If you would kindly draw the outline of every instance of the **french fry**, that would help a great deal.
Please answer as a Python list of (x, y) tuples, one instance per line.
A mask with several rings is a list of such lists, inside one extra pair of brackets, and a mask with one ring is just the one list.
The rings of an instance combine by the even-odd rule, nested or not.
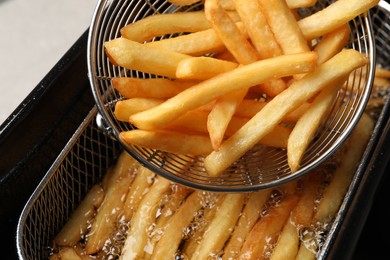
[(287, 5), (285, 0), (275, 0), (271, 1), (265, 0), (259, 0), (261, 7), (270, 27), (271, 28), (276, 40), (280, 46), (284, 54), (288, 54), (305, 52), (309, 50), (309, 46), (300, 29), (294, 16)]
[(263, 190), (251, 193), (242, 211), (242, 213), (234, 230), (224, 249), (224, 253), (222, 257), (223, 260), (236, 259), (240, 251), (241, 247), (244, 242), (247, 235), (250, 231), (259, 218), (264, 207), (266, 201), (271, 193), (271, 189)]
[(263, 257), (264, 251), (267, 244), (272, 243), (276, 240), (279, 233), (283, 227), (289, 216), (291, 211), (294, 207), (298, 200), (298, 196), (295, 194), (291, 194), (284, 197), (280, 203), (276, 206), (272, 206), (266, 215), (259, 219), (256, 224), (255, 224), (246, 238), (244, 243), (239, 254), (238, 259), (257, 259)]
[(160, 99), (144, 98), (129, 98), (131, 99), (120, 100), (115, 103), (114, 115), (117, 120), (128, 122), (129, 118), (129, 116), (136, 113), (141, 112), (154, 107), (162, 103), (164, 100)]
[[(211, 22), (214, 29), (228, 50), (240, 64), (249, 64), (258, 60), (258, 54), (247, 39), (246, 35), (242, 34), (234, 22), (229, 17), (224, 9), (219, 4), (218, 0), (207, 0), (204, 7), (206, 18)], [(225, 135), (225, 131), (238, 105), (246, 95), (248, 88), (246, 89), (241, 89), (225, 95), (218, 99), (210, 113), (207, 123), (210, 139), (214, 150), (218, 150), (221, 143)]]
[(103, 248), (105, 242), (109, 237), (115, 228), (115, 224), (118, 220), (118, 217), (123, 209), (123, 204), (124, 202), (122, 198), (127, 194), (129, 186), (132, 181), (137, 168), (136, 160), (124, 151), (122, 153), (116, 164), (112, 177), (108, 182), (108, 188), (105, 192), (104, 200), (98, 210), (90, 231), (87, 235), (87, 242), (85, 248), (86, 254), (94, 254)]
[(185, 240), (182, 251), (185, 255), (191, 258), (204, 234), (207, 227), (212, 221), (214, 217), (218, 212), (219, 207), (226, 196), (226, 194), (220, 193), (207, 192), (203, 192), (202, 196), (203, 200), (202, 201), (203, 209), (203, 213), (200, 214), (201, 217), (199, 217), (191, 224), (191, 228), (193, 231), (189, 234)]
[(206, 18), (203, 11), (195, 11), (193, 12), (182, 12), (162, 14), (155, 14), (151, 16), (146, 17), (133, 23), (131, 23), (121, 28), (120, 32), (123, 37), (133, 41), (142, 42), (151, 40), (155, 37), (162, 36), (166, 34), (180, 33), (185, 32), (195, 32), (211, 28), (211, 24), (209, 22)]
[(317, 1), (318, 0), (286, 0), (287, 4), (290, 9), (298, 8), (309, 7), (313, 6)]
[(330, 221), (336, 213), (340, 205), (356, 168), (362, 156), (373, 129), (374, 125), (373, 121), (368, 115), (364, 113), (349, 139), (347, 146), (347, 151), (341, 155), (342, 157), (340, 164), (333, 176), (331, 183), (326, 187), (314, 218), (314, 223), (318, 221), (324, 223)]
[(337, 93), (347, 79), (343, 78), (338, 82), (333, 82), (328, 86), (315, 98), (310, 107), (301, 117), (297, 122), (294, 127), (289, 137), (287, 149), (287, 159), (290, 169), (294, 172), (298, 170), (300, 166), (301, 161), (307, 148), (315, 135), (319, 127), (328, 113), (331, 106), (334, 102)]
[(138, 207), (140, 202), (145, 194), (145, 191), (151, 186), (153, 182), (155, 177), (155, 173), (145, 167), (140, 167), (130, 188), (125, 200), (123, 208), (123, 217), (124, 221), (130, 221)]
[(199, 56), (212, 53), (216, 53), (224, 51), (226, 48), (216, 33), (214, 29), (210, 28), (205, 30), (192, 33), (164, 39), (157, 41), (149, 42), (145, 44), (151, 46), (165, 49), (177, 52), (194, 56)]
[(259, 2), (255, 0), (245, 1), (247, 0), (233, 0), (236, 10), (244, 24), (252, 43), (256, 49), (260, 59), (262, 59), (283, 55), (279, 45), (276, 41), (271, 29), (262, 11)]
[(81, 240), (82, 235), (86, 234), (88, 225), (94, 216), (96, 210), (101, 204), (103, 200), (104, 196), (104, 192), (100, 185), (94, 185), (89, 191), (81, 202), (78, 206), (74, 211), (61, 230), (56, 236), (54, 240), (57, 245), (62, 246), (72, 246)]
[(183, 54), (159, 48), (152, 47), (145, 44), (143, 44), (124, 38), (116, 38), (110, 41), (106, 41), (104, 45), (106, 54), (114, 65), (123, 67), (130, 70), (136, 70), (141, 72), (154, 74), (171, 78), (175, 78), (177, 65), (180, 61), (189, 57), (188, 55)]
[(381, 67), (377, 65), (375, 71), (376, 71), (375, 76), (381, 78), (390, 78), (390, 69), (388, 69)]
[(285, 115), (295, 109), (319, 91), (332, 82), (337, 81), (346, 76), (353, 70), (367, 63), (367, 58), (362, 54), (354, 50), (343, 50), (331, 59), (317, 67), (315, 71), (309, 73), (302, 79), (294, 82), (291, 86), (273, 99), (258, 113), (246, 124), (232, 136), (223, 143), (218, 151), (214, 151), (205, 158), (205, 167), (209, 174), (213, 176), (219, 175), (235, 161), (243, 155), (257, 143), (263, 136), (271, 131), (276, 124), (279, 124)]
[(314, 49), (318, 54), (318, 65), (326, 61), (337, 53), (346, 46), (350, 38), (350, 29), (347, 23), (338, 28), (324, 35)]
[[(331, 222), (340, 206), (350, 183), (353, 175), (365, 150), (365, 148), (373, 130), (374, 124), (373, 120), (364, 112), (352, 134), (343, 145), (335, 154), (339, 157), (338, 161), (338, 165), (332, 176), (332, 180), (328, 186), (326, 186), (321, 198), (319, 204), (312, 220), (312, 224), (326, 224)], [(315, 259), (315, 253), (312, 249), (307, 247), (305, 243), (301, 243), (297, 257), (297, 259)]]
[(246, 194), (240, 193), (234, 194), (227, 194), (223, 200), (217, 214), (215, 215), (213, 220), (208, 226), (204, 234), (202, 239), (199, 243), (195, 251), (191, 257), (191, 259), (206, 259), (211, 256), (216, 256), (222, 250), (223, 246), (229, 237), (240, 215), (244, 203), (245, 195)]
[(64, 247), (63, 249), (62, 247), (58, 254), (59, 258), (59, 259), (64, 260), (82, 260), (82, 259), (75, 251), (72, 247)]
[(122, 77), (116, 77), (111, 80), (112, 85), (123, 97), (128, 98), (159, 98), (163, 99), (165, 98), (169, 98), (194, 85), (198, 82), (196, 81), (190, 81), (172, 80), (164, 78), (152, 78), (144, 79), (140, 78)]
[(210, 21), (215, 31), (222, 41), (226, 47), (232, 54), (240, 64), (250, 64), (258, 59), (257, 53), (247, 39), (247, 37), (243, 34), (241, 32), (234, 22), (229, 16), (225, 10), (220, 6), (217, 0), (207, 0), (205, 3), (204, 10), (206, 18)]
[(209, 57), (205, 57), (194, 57), (182, 60), (177, 66), (176, 73), (176, 78), (182, 79), (205, 80), (225, 72), (230, 71), (238, 67), (238, 64), (233, 62), (217, 59)]
[(311, 52), (305, 53), (279, 56), (274, 58), (263, 60), (241, 67), (239, 67), (231, 71), (224, 73), (202, 82), (188, 89), (169, 99), (160, 105), (151, 109), (130, 116), (130, 122), (139, 128), (147, 130), (156, 129), (163, 127), (176, 118), (188, 111), (206, 104), (223, 95), (236, 90), (248, 88), (261, 83), (272, 77), (281, 77), (293, 74), (307, 72), (312, 70), (316, 63), (316, 54)]
[(167, 192), (169, 188), (171, 183), (167, 180), (161, 177), (157, 177), (154, 182), (147, 194), (143, 198), (139, 205), (130, 223), (136, 223), (138, 224), (131, 225), (126, 238), (125, 243), (122, 250), (121, 259), (137, 259), (141, 258), (144, 254), (144, 248), (148, 241), (148, 229), (154, 222), (156, 218), (156, 212), (158, 208), (159, 203), (163, 194)]
[(288, 259), (294, 259), (298, 252), (300, 239), (299, 234), (302, 229), (310, 225), (314, 213), (315, 203), (318, 198), (321, 184), (321, 177), (313, 171), (310, 175), (306, 175), (303, 180), (304, 181), (301, 193), (297, 204), (292, 211), (287, 222), (285, 224), (271, 255), (270, 259), (272, 260), (281, 259), (279, 260)]
[(183, 231), (188, 227), (198, 211), (203, 207), (202, 203), (203, 199), (201, 198), (205, 194), (201, 191), (194, 191), (183, 203), (177, 211), (168, 221), (166, 227), (162, 236), (156, 245), (151, 258), (157, 260), (165, 258), (169, 258), (173, 259), (175, 255), (184, 236)]
[(221, 144), (225, 136), (225, 133), (238, 105), (239, 105), (244, 98), (248, 90), (244, 89), (242, 90), (238, 90), (231, 93), (226, 94), (218, 99), (217, 100), (214, 106), (208, 115), (207, 126), (212, 146), (214, 150), (218, 151)]
[(138, 145), (142, 147), (153, 149), (157, 149), (173, 153), (191, 155), (195, 156), (200, 155), (205, 155), (212, 151), (212, 147), (209, 139), (206, 135), (194, 134), (190, 134), (165, 130), (150, 131), (144, 130), (133, 130), (129, 131), (124, 131), (120, 133), (120, 139), (129, 144)]
[[(166, 101), (162, 99), (146, 98), (131, 98), (124, 100), (119, 100), (115, 105), (114, 112), (116, 119), (128, 122), (130, 115), (144, 111), (154, 107)], [(177, 126), (181, 122), (185, 121), (188, 126), (186, 129), (193, 129), (193, 131), (203, 132), (208, 129), (203, 127), (204, 115), (209, 113), (212, 107), (213, 102), (210, 103), (193, 111), (188, 111), (187, 116), (183, 116), (177, 119), (170, 124)], [(244, 99), (237, 108), (232, 121), (236, 117), (247, 118), (251, 118), (265, 106), (268, 102), (249, 99)], [(290, 123), (295, 123), (309, 107), (310, 103), (305, 103), (298, 108), (284, 117), (283, 122)], [(191, 119), (188, 117), (194, 117), (193, 124), (191, 124)], [(232, 133), (231, 129), (226, 131)], [(228, 136), (232, 134), (227, 133)]]
[(300, 28), (304, 36), (308, 40), (310, 40), (323, 35), (332, 31), (344, 24), (353, 19), (357, 16), (364, 13), (379, 3), (379, 0), (352, 1), (350, 0), (339, 0), (334, 2), (325, 8), (309, 16), (298, 21), (299, 28)]

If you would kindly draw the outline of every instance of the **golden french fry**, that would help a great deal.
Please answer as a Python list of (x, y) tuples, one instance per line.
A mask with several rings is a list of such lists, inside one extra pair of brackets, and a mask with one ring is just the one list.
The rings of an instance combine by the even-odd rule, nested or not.
[(125, 131), (120, 133), (120, 138), (126, 143), (152, 149), (156, 149), (173, 153), (191, 155), (195, 156), (200, 155), (206, 155), (212, 151), (212, 147), (209, 139), (206, 135), (194, 134), (190, 134), (165, 130), (150, 131), (144, 130), (132, 130), (130, 131)]
[(206, 259), (210, 256), (214, 255), (217, 256), (222, 249), (225, 243), (228, 239), (239, 217), (244, 203), (245, 195), (244, 193), (237, 193), (235, 194), (227, 194), (223, 200), (220, 207), (218, 211), (204, 233), (202, 239), (199, 243), (192, 256), (191, 259)]
[(121, 100), (116, 102), (115, 105), (114, 114), (116, 119), (122, 121), (128, 122), (130, 115), (149, 109), (158, 105), (162, 103), (165, 100), (160, 99), (144, 98), (129, 98), (131, 99)]
[(96, 210), (101, 204), (103, 200), (104, 196), (104, 192), (100, 185), (94, 185), (89, 191), (81, 202), (74, 211), (61, 230), (56, 236), (54, 240), (57, 245), (62, 246), (72, 246), (81, 240), (82, 236), (86, 234), (88, 225), (94, 216)]
[(286, 0), (287, 4), (288, 5), (290, 9), (306, 7), (310, 7), (314, 5), (317, 1), (318, 0)]
[(142, 98), (169, 98), (194, 85), (198, 82), (196, 81), (190, 81), (172, 80), (164, 78), (152, 78), (144, 79), (140, 78), (120, 77), (116, 77), (111, 80), (112, 85), (123, 97), (128, 98), (135, 98), (133, 97)]
[(223, 43), (218, 36), (213, 28), (204, 30), (188, 34), (185, 34), (175, 37), (168, 38), (146, 43), (147, 45), (151, 46), (165, 49), (177, 52), (194, 56), (199, 56), (207, 54), (220, 52), (225, 50), (226, 48)]
[(190, 57), (192, 58), (185, 59), (180, 62), (179, 63), (176, 70), (176, 77), (179, 79), (185, 79), (204, 80), (208, 79), (217, 75), (225, 72), (230, 71), (238, 67), (238, 64), (233, 62), (217, 59), (210, 57)]
[(160, 14), (155, 14), (151, 16), (146, 17), (133, 23), (127, 25), (121, 28), (120, 32), (123, 37), (133, 41), (142, 42), (151, 40), (155, 37), (160, 36), (167, 34), (179, 33), (184, 32), (195, 32), (211, 28), (211, 24), (209, 22), (206, 18), (203, 11), (195, 11), (193, 12), (183, 12)]
[(344, 24), (338, 28), (324, 35), (314, 49), (318, 54), (318, 65), (324, 62), (333, 56), (344, 48), (348, 42), (350, 38), (350, 29), (348, 24)]
[(122, 250), (121, 259), (140, 259), (145, 254), (144, 249), (147, 244), (148, 240), (148, 228), (155, 222), (156, 218), (156, 212), (159, 207), (159, 203), (163, 194), (167, 192), (169, 188), (171, 183), (167, 180), (161, 177), (157, 177), (147, 193), (146, 193), (135, 212), (133, 217), (131, 221), (137, 225), (131, 225), (126, 238), (125, 243)]
[(271, 207), (269, 211), (266, 215), (259, 219), (250, 232), (246, 238), (244, 243), (241, 249), (238, 259), (257, 259), (263, 255), (266, 245), (275, 241), (279, 233), (283, 227), (287, 220), (289, 216), (291, 211), (295, 206), (298, 200), (298, 195), (292, 194), (284, 197), (280, 203), (276, 206)]
[(261, 6), (257, 0), (233, 0), (236, 10), (244, 24), (252, 43), (256, 49), (259, 55), (260, 59), (268, 58), (281, 55), (282, 53), (279, 45), (276, 41), (271, 29), (262, 11), (261, 10)]
[(224, 249), (224, 253), (222, 257), (223, 260), (236, 259), (240, 251), (241, 247), (244, 242), (247, 235), (250, 231), (259, 218), (264, 207), (266, 201), (271, 193), (271, 189), (267, 189), (251, 193), (242, 211), (242, 213), (234, 230)]
[(266, 134), (270, 132), (276, 124), (279, 124), (285, 115), (295, 109), (319, 91), (332, 82), (337, 81), (346, 76), (353, 70), (367, 63), (367, 57), (360, 53), (354, 50), (346, 50), (342, 51), (331, 59), (317, 67), (315, 71), (308, 73), (305, 77), (300, 80), (296, 81), (288, 88), (269, 102), (268, 104), (231, 137), (222, 143), (219, 151), (214, 151), (205, 158), (205, 167), (209, 174), (213, 176), (219, 175), (235, 161), (246, 153), (250, 149)]
[(157, 129), (163, 127), (176, 118), (188, 111), (206, 104), (223, 95), (233, 91), (253, 86), (263, 82), (272, 77), (281, 77), (293, 74), (307, 72), (313, 70), (316, 65), (316, 54), (312, 52), (298, 54), (284, 55), (273, 58), (258, 61), (254, 63), (245, 66), (239, 67), (231, 71), (224, 73), (202, 82), (188, 89), (169, 99), (160, 105), (151, 109), (130, 116), (130, 122), (141, 129)]
[(105, 51), (110, 60), (114, 65), (123, 67), (130, 70), (136, 70), (141, 72), (154, 74), (171, 78), (175, 78), (177, 65), (180, 61), (189, 57), (188, 55), (183, 54), (159, 48), (154, 47), (124, 38), (118, 38), (105, 42), (104, 47), (105, 47)]
[(201, 191), (194, 191), (183, 203), (177, 211), (168, 221), (161, 238), (157, 243), (153, 252), (151, 259), (159, 260), (165, 258), (173, 259), (182, 240), (184, 236), (184, 230), (189, 226), (199, 210), (202, 208), (203, 204), (202, 204), (204, 193)]
[(287, 154), (287, 159), (290, 169), (294, 172), (298, 170), (302, 159), (307, 148), (315, 135), (323, 120), (329, 111), (329, 109), (334, 102), (337, 93), (347, 79), (343, 78), (338, 82), (333, 82), (323, 90), (321, 92), (314, 100), (307, 111), (300, 118), (295, 125), (288, 139)]
[(132, 181), (138, 165), (135, 159), (126, 152), (122, 152), (113, 170), (114, 171), (110, 180), (107, 181), (108, 188), (105, 192), (104, 200), (98, 210), (90, 231), (87, 235), (87, 242), (85, 248), (86, 254), (93, 254), (101, 250), (107, 240), (115, 228), (115, 224), (118, 220), (118, 217), (123, 209), (123, 201), (121, 198), (127, 194), (129, 186)]
[(262, 9), (276, 40), (280, 46), (284, 54), (288, 54), (305, 52), (309, 50), (309, 46), (300, 29), (294, 16), (287, 5), (285, 0), (275, 0), (271, 1), (265, 0), (259, 0)]
[(238, 105), (239, 105), (244, 98), (248, 90), (243, 90), (238, 90), (227, 94), (217, 99), (213, 107), (208, 116), (207, 123), (207, 127), (209, 134), (212, 146), (214, 150), (218, 150), (225, 136), (225, 133)]
[(205, 2), (204, 10), (206, 18), (210, 21), (215, 31), (222, 41), (226, 47), (233, 55), (240, 64), (248, 64), (253, 62), (258, 59), (257, 53), (247, 39), (247, 37), (243, 34), (241, 32), (234, 22), (229, 16), (225, 10), (219, 5), (218, 0), (209, 0)]
[(145, 192), (152, 184), (155, 177), (155, 173), (145, 167), (140, 167), (131, 186), (124, 202), (123, 209), (123, 215), (124, 221), (130, 221), (134, 213), (137, 209), (141, 200), (145, 194)]
[(353, 19), (357, 16), (364, 13), (379, 3), (379, 0), (352, 1), (350, 0), (339, 0), (334, 2), (325, 8), (309, 16), (298, 21), (299, 28), (300, 28), (304, 36), (308, 40), (310, 40), (323, 35), (334, 30), (344, 24)]

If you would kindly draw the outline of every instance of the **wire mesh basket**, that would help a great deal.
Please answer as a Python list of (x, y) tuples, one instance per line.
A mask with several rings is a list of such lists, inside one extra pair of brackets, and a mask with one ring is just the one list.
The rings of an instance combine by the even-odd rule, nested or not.
[[(95, 118), (99, 109), (93, 108), (53, 164), (32, 195), (22, 211), (18, 224), (16, 241), (19, 258), (25, 260), (34, 260), (47, 259), (52, 251), (51, 245), (53, 238), (63, 226), (85, 195), (95, 183), (99, 182), (109, 166), (113, 165), (117, 157), (124, 148), (114, 139), (110, 138), (97, 124)], [(382, 1), (379, 6), (371, 11), (372, 22), (374, 26), (374, 34), (378, 56), (377, 60), (379, 65), (390, 69), (390, 48), (389, 43), (390, 27), (390, 5)], [(330, 233), (318, 255), (320, 259), (326, 259), (326, 252), (330, 250), (329, 245), (333, 244), (327, 240), (336, 238), (335, 228), (329, 227)], [(338, 211), (337, 220), (342, 216), (349, 208)], [(377, 94), (388, 96), (389, 92)], [(347, 192), (346, 199), (352, 195)], [(349, 189), (356, 189), (356, 186)]]
[[(349, 82), (352, 87), (351, 92), (340, 92), (330, 114), (315, 138), (307, 149), (299, 170), (292, 172), (287, 163), (287, 154), (285, 149), (272, 148), (261, 145), (257, 145), (249, 151), (222, 174), (217, 177), (210, 177), (204, 169), (203, 157), (184, 156), (127, 144), (118, 137), (120, 132), (134, 129), (133, 125), (116, 120), (114, 113), (115, 103), (124, 98), (111, 86), (111, 78), (116, 77), (125, 77), (146, 78), (153, 76), (136, 71), (131, 71), (111, 64), (104, 51), (104, 42), (120, 37), (120, 28), (128, 24), (154, 14), (192, 11), (202, 9), (202, 3), (184, 7), (175, 6), (165, 1), (140, 0), (142, 1), (99, 1), (91, 26), (88, 44), (88, 60), (90, 81), (93, 94), (101, 116), (101, 123), (108, 133), (117, 139), (126, 150), (143, 164), (155, 172), (173, 181), (195, 188), (218, 191), (243, 191), (263, 189), (291, 180), (311, 170), (331, 155), (348, 136), (360, 117), (363, 111), (369, 96), (373, 78), (375, 59), (375, 51), (371, 25), (369, 16), (362, 15), (350, 21), (351, 35), (348, 47), (355, 49), (367, 55), (370, 63), (359, 71), (355, 71)], [(311, 9), (303, 9), (299, 11), (302, 16), (306, 16), (329, 5), (333, 1), (320, 1)], [(188, 165), (185, 174), (176, 169), (178, 164)]]

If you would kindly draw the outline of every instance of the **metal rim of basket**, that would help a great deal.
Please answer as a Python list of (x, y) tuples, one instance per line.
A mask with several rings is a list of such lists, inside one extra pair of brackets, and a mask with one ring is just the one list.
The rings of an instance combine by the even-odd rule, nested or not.
[[(156, 173), (173, 181), (194, 188), (213, 191), (233, 192), (240, 191), (251, 191), (273, 187), (299, 177), (313, 169), (332, 155), (347, 138), (357, 123), (368, 100), (373, 82), (375, 61), (375, 47), (372, 27), (369, 15), (362, 15), (356, 18), (350, 23), (353, 30), (350, 43), (351, 47), (367, 54), (370, 63), (365, 67), (366, 73), (365, 79), (358, 72), (354, 72), (352, 83), (359, 95), (355, 96), (351, 93), (339, 93), (338, 100), (344, 100), (340, 106), (334, 105), (332, 109), (331, 116), (327, 118), (322, 129), (309, 147), (306, 153), (300, 169), (292, 174), (286, 162), (286, 152), (280, 149), (270, 148), (257, 145), (227, 170), (220, 177), (209, 177), (203, 167), (203, 159), (199, 157), (183, 156), (135, 146), (128, 145), (119, 138), (119, 132), (133, 129), (131, 125), (116, 120), (113, 114), (113, 109), (116, 101), (122, 98), (110, 85), (110, 79), (117, 76), (146, 77), (143, 73), (128, 71), (110, 64), (104, 52), (103, 43), (108, 40), (120, 36), (119, 29), (126, 24), (152, 14), (159, 13), (196, 10), (200, 8), (199, 4), (184, 8), (180, 8), (163, 1), (116, 1), (100, 0), (97, 4), (91, 23), (88, 39), (87, 53), (88, 57), (88, 72), (93, 95), (107, 132), (120, 142), (124, 149), (144, 165)], [(352, 105), (356, 110), (349, 110)]]

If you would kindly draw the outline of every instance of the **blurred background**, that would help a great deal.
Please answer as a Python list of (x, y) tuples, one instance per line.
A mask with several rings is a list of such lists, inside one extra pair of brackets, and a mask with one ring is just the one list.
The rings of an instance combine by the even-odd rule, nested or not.
[(5, 120), (36, 86), (72, 45), (88, 28), (92, 17), (97, 0), (0, 0), (0, 126)]

